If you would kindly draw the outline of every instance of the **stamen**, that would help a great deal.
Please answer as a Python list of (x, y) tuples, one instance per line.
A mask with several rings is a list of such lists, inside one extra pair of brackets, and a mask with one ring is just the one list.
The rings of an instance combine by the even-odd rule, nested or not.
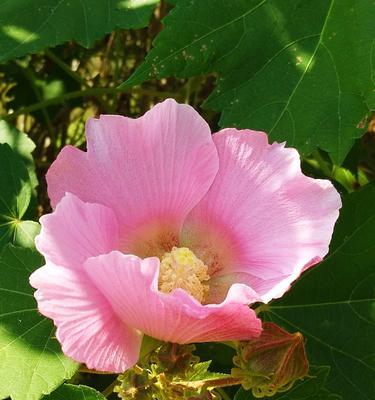
[(195, 255), (189, 248), (183, 247), (179, 248), (173, 247), (171, 252), (165, 253), (161, 261), (159, 277), (159, 290), (165, 293), (169, 293), (177, 288), (183, 289), (196, 298), (202, 304), (208, 292), (208, 285), (206, 282), (211, 278), (208, 274), (208, 267), (199, 259)]

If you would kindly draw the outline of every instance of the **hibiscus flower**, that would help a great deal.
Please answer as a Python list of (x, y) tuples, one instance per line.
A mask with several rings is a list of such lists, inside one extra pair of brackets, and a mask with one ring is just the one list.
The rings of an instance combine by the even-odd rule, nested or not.
[(267, 302), (284, 294), (299, 274), (325, 257), (341, 203), (339, 195), (329, 181), (309, 178), (302, 174), (298, 152), (279, 143), (268, 144), (266, 133), (247, 130), (225, 129), (212, 135), (206, 122), (189, 106), (166, 100), (153, 108), (141, 118), (133, 119), (112, 115), (105, 115), (87, 122), (87, 152), (66, 145), (47, 173), (48, 190), (54, 212), (41, 218), (41, 232), (36, 241), (37, 249), (45, 256), (46, 264), (31, 275), (31, 281), (40, 312), (53, 320), (57, 328), (56, 336), (67, 355), (93, 369), (122, 373), (137, 362), (143, 335), (179, 344), (231, 340), (246, 340), (261, 335), (261, 322), (249, 305), (255, 302)]

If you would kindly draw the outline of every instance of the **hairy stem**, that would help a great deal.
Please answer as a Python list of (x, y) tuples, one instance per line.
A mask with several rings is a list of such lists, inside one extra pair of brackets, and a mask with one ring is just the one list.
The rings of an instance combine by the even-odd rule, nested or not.
[[(209, 388), (217, 388), (238, 385), (243, 381), (243, 378), (236, 378), (232, 377), (228, 377), (215, 379), (210, 379), (194, 381), (190, 381), (182, 382), (180, 381), (175, 383), (176, 385), (180, 385), (188, 387), (195, 389), (204, 388), (202, 387)], [(174, 384), (173, 382), (172, 385)]]

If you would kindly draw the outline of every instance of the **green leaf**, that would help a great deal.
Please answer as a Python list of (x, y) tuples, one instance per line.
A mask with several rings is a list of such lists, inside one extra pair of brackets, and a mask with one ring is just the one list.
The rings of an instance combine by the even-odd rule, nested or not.
[(139, 28), (147, 25), (154, 6), (159, 0), (110, 0), (104, 1), (78, 0), (34, 0), (31, 7), (29, 0), (1, 1), (0, 32), (0, 62), (39, 51), (47, 47), (55, 46), (69, 40), (75, 40), (83, 46), (88, 47), (96, 40), (117, 28)]
[(374, 238), (375, 234), (375, 185), (368, 185), (359, 191), (347, 196), (344, 200), (340, 218), (336, 226), (330, 253), (320, 265), (308, 271), (281, 300), (272, 303), (266, 317), (292, 331), (299, 331), (305, 336), (309, 361), (315, 364), (331, 365), (332, 371), (327, 381), (327, 388), (341, 395), (346, 400), (372, 400), (375, 392), (375, 276), (374, 268), (375, 252)]
[(72, 376), (77, 369), (77, 364), (63, 355), (58, 342), (54, 337), (54, 327), (51, 321), (37, 314), (36, 302), (33, 296), (33, 290), (29, 284), (29, 274), (44, 263), (42, 257), (35, 251), (8, 245), (1, 254), (0, 261), (0, 393), (1, 400), (9, 396), (14, 400), (37, 400), (44, 394), (50, 393), (64, 381)]
[(202, 380), (208, 381), (212, 379), (218, 379), (228, 377), (231, 375), (222, 373), (209, 371), (208, 369), (211, 363), (211, 361), (204, 361), (206, 362), (201, 362), (193, 365), (191, 369), (188, 372), (185, 378), (187, 382), (188, 380), (189, 382), (198, 381), (204, 381)]
[[(303, 380), (296, 382), (292, 388), (286, 392), (277, 394), (271, 398), (273, 399), (278, 400), (340, 400), (342, 397), (330, 393), (324, 386), (330, 371), (330, 368), (326, 366), (320, 367), (312, 367), (310, 370), (310, 376)], [(242, 388), (235, 394), (234, 400), (252, 400), (256, 398), (252, 396), (251, 391), (246, 391)]]
[(35, 239), (36, 235), (40, 232), (40, 226), (38, 222), (32, 221), (18, 221), (14, 225), (13, 239), (12, 243), (18, 246), (32, 248), (35, 246)]
[(35, 144), (26, 134), (21, 132), (14, 126), (10, 124), (3, 120), (0, 120), (0, 143), (7, 143), (22, 159), (28, 167), (34, 168), (34, 164), (32, 154), (35, 148)]
[(17, 155), (22, 159), (25, 164), (27, 168), (29, 173), (33, 189), (38, 185), (37, 177), (35, 171), (35, 165), (32, 154), (35, 148), (34, 142), (24, 133), (19, 131), (17, 128), (3, 120), (0, 120), (0, 143), (4, 143), (8, 144)]
[(44, 397), (43, 400), (105, 400), (105, 397), (101, 393), (90, 387), (82, 385), (78, 385), (64, 384), (52, 393), (49, 395)]
[(139, 84), (151, 78), (172, 76), (185, 77), (216, 72), (219, 76), (217, 88), (206, 101), (205, 107), (222, 112), (220, 125), (263, 130), (269, 133), (271, 140), (286, 141), (303, 153), (309, 153), (318, 147), (327, 151), (337, 163), (341, 163), (356, 139), (363, 133), (362, 122), (369, 110), (365, 102), (373, 96), (374, 84), (373, 75), (375, 25), (373, 19), (375, 6), (372, 0), (317, 0), (313, 2), (306, 0), (234, 0), (225, 2), (221, 0), (180, 0), (164, 21), (165, 28), (158, 36), (145, 61), (124, 84), (128, 86)]
[(16, 153), (6, 144), (0, 144), (0, 249), (8, 243), (11, 243), (25, 247), (34, 247), (34, 236), (39, 232), (39, 224), (33, 221), (22, 221), (22, 218), (26, 211), (29, 205), (32, 190), (32, 186), (26, 166)]

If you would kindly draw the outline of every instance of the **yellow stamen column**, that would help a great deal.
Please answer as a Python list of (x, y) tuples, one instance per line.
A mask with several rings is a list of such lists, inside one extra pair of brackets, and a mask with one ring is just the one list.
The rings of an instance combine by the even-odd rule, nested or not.
[(211, 278), (208, 274), (208, 267), (188, 248), (184, 247), (178, 248), (174, 246), (171, 252), (165, 253), (161, 261), (159, 277), (159, 290), (165, 293), (169, 293), (175, 289), (178, 288), (184, 289), (201, 303), (203, 303), (208, 291), (208, 285), (206, 282)]

